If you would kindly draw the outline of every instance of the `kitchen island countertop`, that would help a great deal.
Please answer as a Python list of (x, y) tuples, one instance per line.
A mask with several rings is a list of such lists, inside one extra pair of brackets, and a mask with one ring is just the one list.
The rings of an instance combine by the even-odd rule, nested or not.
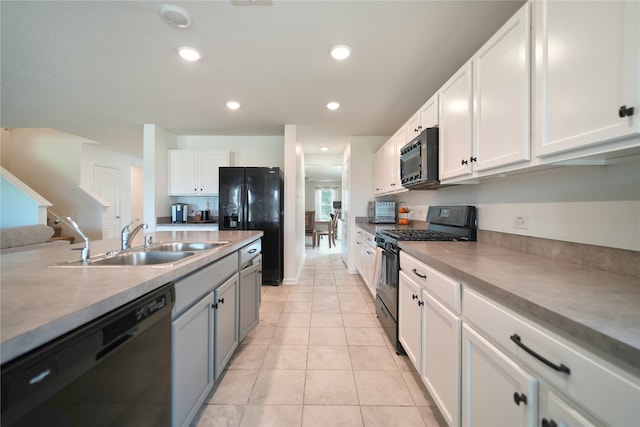
[[(4, 363), (76, 328), (169, 282), (175, 280), (234, 252), (263, 235), (262, 231), (167, 231), (152, 233), (154, 242), (187, 241), (225, 241), (229, 244), (210, 250), (195, 252), (193, 256), (169, 266), (96, 267), (82, 268), (67, 268), (51, 267), (52, 264), (79, 259), (79, 250), (71, 251), (69, 246), (60, 246), (2, 255), (0, 275), (0, 362)], [(91, 254), (99, 254), (120, 249), (120, 239), (90, 241)], [(141, 233), (134, 240), (132, 246), (141, 246), (145, 240)], [(84, 244), (74, 244), (70, 248), (79, 248)]]

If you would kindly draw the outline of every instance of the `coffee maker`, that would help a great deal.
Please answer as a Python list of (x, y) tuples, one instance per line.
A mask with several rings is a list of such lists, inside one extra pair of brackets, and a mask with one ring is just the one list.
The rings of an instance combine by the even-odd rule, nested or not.
[(171, 205), (172, 223), (187, 223), (188, 213), (188, 204), (182, 203), (175, 203)]

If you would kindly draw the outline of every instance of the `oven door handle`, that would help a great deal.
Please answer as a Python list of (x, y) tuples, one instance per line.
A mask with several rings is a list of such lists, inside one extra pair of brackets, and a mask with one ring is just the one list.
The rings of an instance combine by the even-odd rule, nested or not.
[(419, 273), (418, 272), (416, 268), (413, 268), (412, 271), (414, 274), (422, 279), (427, 279), (427, 276)]

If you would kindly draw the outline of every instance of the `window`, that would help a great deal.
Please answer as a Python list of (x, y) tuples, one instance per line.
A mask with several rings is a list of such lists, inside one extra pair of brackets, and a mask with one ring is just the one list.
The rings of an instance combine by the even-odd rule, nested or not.
[(319, 221), (330, 221), (331, 219), (330, 215), (333, 211), (333, 202), (335, 198), (335, 188), (325, 187), (316, 187), (316, 196), (315, 200), (316, 220)]

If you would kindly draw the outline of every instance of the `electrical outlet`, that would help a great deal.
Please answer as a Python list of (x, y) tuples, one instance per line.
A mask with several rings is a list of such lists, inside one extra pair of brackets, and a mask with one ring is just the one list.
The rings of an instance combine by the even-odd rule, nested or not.
[(517, 215), (513, 217), (513, 228), (518, 229), (528, 229), (530, 220), (528, 216)]

